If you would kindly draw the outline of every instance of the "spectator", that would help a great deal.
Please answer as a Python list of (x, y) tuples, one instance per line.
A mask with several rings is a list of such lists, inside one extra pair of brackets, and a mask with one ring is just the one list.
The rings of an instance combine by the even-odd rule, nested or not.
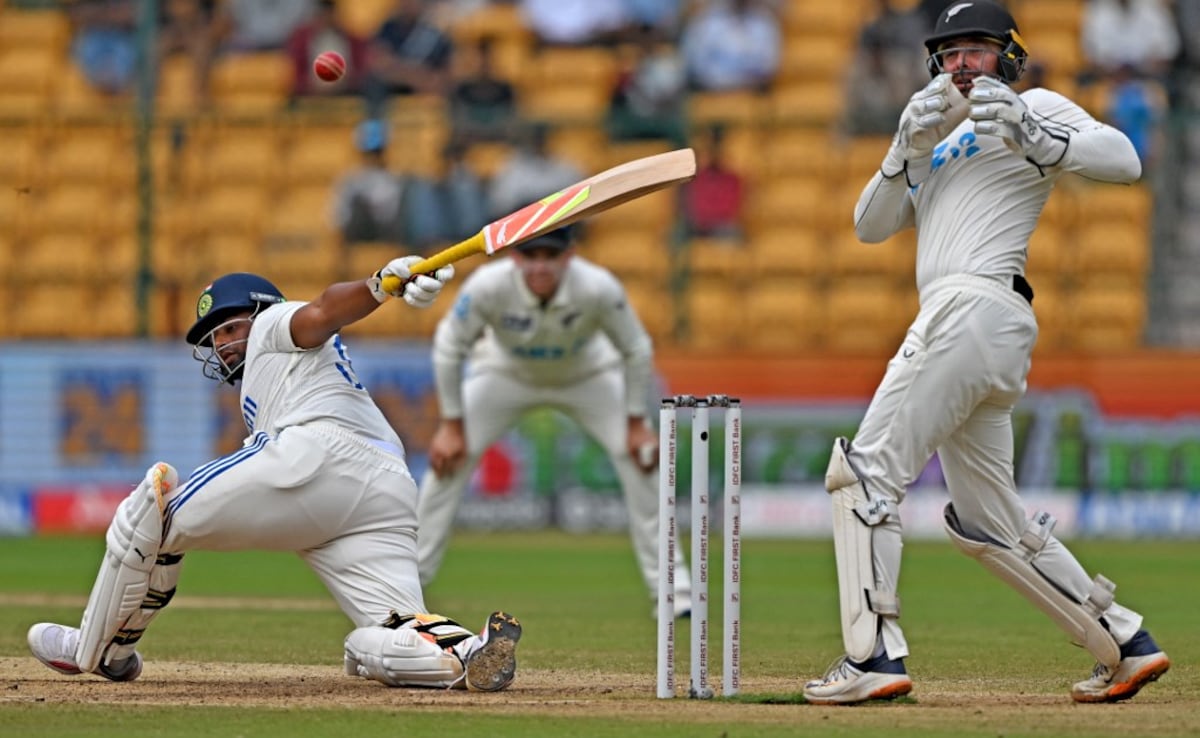
[(716, 91), (737, 89), (762, 90), (769, 85), (779, 68), (782, 39), (778, 17), (760, 0), (710, 0), (684, 26), (681, 48), (691, 89)]
[(521, 16), (540, 42), (549, 45), (583, 45), (610, 41), (626, 27), (628, 19), (624, 0), (520, 0)]
[(425, 3), (421, 0), (395, 0), (392, 9), (370, 43), (368, 51), (368, 97), (373, 110), (378, 110), (391, 95), (432, 94), (443, 95), (448, 91), (450, 62), (453, 50), (451, 39), (424, 17)]
[(640, 39), (647, 36), (662, 39), (673, 39), (678, 37), (685, 0), (624, 0), (632, 35)]
[(515, 151), (501, 166), (491, 182), (488, 195), (488, 211), (491, 218), (499, 217), (568, 186), (583, 178), (583, 174), (577, 166), (550, 153), (547, 147), (549, 130), (545, 124), (539, 123), (531, 125), (519, 134)]
[(466, 72), (454, 85), (449, 98), (450, 108), (455, 136), (469, 140), (492, 140), (505, 138), (516, 115), (515, 91), (513, 85), (506, 80), (496, 75), (493, 63), (493, 40), (487, 37), (481, 37), (475, 49), (473, 68)]
[(407, 243), (405, 216), (406, 208), (406, 180), (388, 170), (386, 157), (389, 135), (386, 123), (376, 119), (370, 119), (358, 124), (355, 135), (355, 143), (361, 153), (362, 163), (360, 167), (344, 176), (334, 187), (333, 219), (344, 244), (371, 242)]
[(1111, 80), (1111, 86), (1108, 90), (1104, 114), (1106, 121), (1125, 134), (1130, 139), (1145, 169), (1150, 169), (1157, 159), (1158, 136), (1166, 105), (1164, 91), (1154, 80), (1139, 79), (1132, 67), (1124, 66), (1117, 69)]
[(489, 221), (487, 209), (487, 195), (485, 183), (465, 161), (466, 147), (461, 140), (452, 140), (443, 151), (445, 168), (439, 186), (440, 199), (445, 216), (439, 236), (443, 241), (458, 242), (475, 234)]
[(136, 19), (134, 3), (130, 0), (75, 0), (67, 7), (73, 30), (72, 58), (90, 84), (106, 94), (121, 94), (129, 91), (136, 77), (138, 58), (136, 39)]
[[(914, 49), (889, 41), (887, 23), (878, 25), (870, 24), (863, 29), (854, 60), (848, 72), (845, 112), (845, 129), (849, 135), (889, 135), (895, 130), (895, 122), (908, 103), (911, 94), (925, 85), (929, 76), (925, 68), (923, 56)], [(924, 33), (925, 29), (909, 30), (900, 39), (912, 38)], [(885, 0), (879, 4), (886, 8), (891, 4)]]
[[(362, 92), (364, 74), (366, 66), (366, 46), (364, 41), (342, 25), (337, 16), (335, 0), (318, 0), (315, 11), (309, 21), (294, 30), (287, 41), (286, 49), (294, 67), (292, 98), (313, 95), (352, 95)], [(325, 82), (317, 79), (312, 67), (312, 60), (325, 50), (339, 53), (347, 62), (347, 72), (339, 81)]]
[(223, 51), (244, 52), (277, 50), (282, 51), (293, 31), (308, 21), (315, 11), (317, 0), (223, 0), (214, 23), (214, 33), (219, 48)]
[(197, 101), (205, 101), (208, 96), (208, 81), (212, 58), (213, 26), (215, 10), (215, 0), (169, 0), (163, 5), (158, 34), (158, 56), (160, 68), (163, 60), (176, 55), (186, 56), (193, 62), (194, 96)]
[(685, 145), (684, 105), (686, 90), (686, 77), (682, 59), (673, 45), (659, 41), (647, 34), (634, 46), (629, 64), (618, 77), (610, 103), (608, 122), (609, 137), (615, 140), (647, 138), (665, 138), (680, 146)]
[(724, 129), (720, 126), (713, 126), (708, 132), (707, 139), (701, 148), (699, 164), (695, 178), (685, 185), (683, 193), (685, 223), (689, 236), (739, 238), (743, 236), (742, 219), (744, 195), (744, 184), (740, 175), (726, 167), (724, 160)]
[(1081, 75), (1081, 83), (1085, 84), (1113, 77), (1122, 66), (1130, 67), (1138, 77), (1153, 78), (1165, 83), (1170, 66), (1181, 49), (1180, 36), (1169, 8), (1163, 0), (1089, 0), (1084, 8), (1081, 29), (1081, 46), (1087, 67)]

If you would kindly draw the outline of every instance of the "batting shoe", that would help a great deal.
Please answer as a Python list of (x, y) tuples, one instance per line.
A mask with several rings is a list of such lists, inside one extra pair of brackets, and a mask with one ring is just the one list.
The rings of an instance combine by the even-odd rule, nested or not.
[(484, 644), (468, 656), (465, 665), (465, 682), (467, 689), (472, 691), (493, 692), (505, 689), (514, 681), (516, 670), (515, 648), (522, 635), (522, 627), (517, 618), (498, 610), (490, 615), (480, 636)]
[[(75, 655), (80, 633), (79, 629), (52, 623), (38, 623), (31, 627), (26, 636), (31, 653), (42, 663), (61, 674), (76, 675), (83, 673), (75, 660)], [(94, 672), (115, 682), (133, 681), (140, 676), (143, 666), (143, 658), (135, 651), (133, 655), (111, 664), (101, 664)]]
[(1131, 698), (1145, 685), (1156, 680), (1169, 670), (1170, 664), (1168, 657), (1158, 646), (1146, 630), (1139, 630), (1129, 641), (1120, 647), (1121, 659), (1115, 670), (1097, 662), (1090, 678), (1073, 685), (1072, 696), (1075, 701), (1083, 703), (1116, 702)]
[(853, 662), (845, 655), (832, 664), (823, 677), (806, 683), (802, 691), (808, 703), (836, 705), (861, 703), (869, 700), (891, 699), (908, 694), (912, 688), (912, 682), (906, 672), (902, 659), (889, 660), (885, 653), (861, 663)]

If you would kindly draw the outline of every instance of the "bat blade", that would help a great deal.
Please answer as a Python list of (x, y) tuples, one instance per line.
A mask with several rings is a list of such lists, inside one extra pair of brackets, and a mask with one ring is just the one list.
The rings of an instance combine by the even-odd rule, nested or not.
[[(441, 267), (477, 253), (493, 254), (509, 246), (521, 243), (650, 193), (692, 179), (696, 171), (695, 153), (691, 148), (685, 148), (633, 160), (596, 174), (486, 225), (474, 236), (414, 264), (409, 270), (414, 274), (430, 273)], [(387, 277), (382, 288), (393, 292), (399, 286), (395, 278)]]

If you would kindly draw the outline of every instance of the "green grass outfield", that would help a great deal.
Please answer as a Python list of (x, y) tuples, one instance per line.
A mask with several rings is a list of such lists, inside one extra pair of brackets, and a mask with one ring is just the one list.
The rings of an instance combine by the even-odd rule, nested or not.
[[(1172, 671), (1131, 702), (1115, 705), (1073, 705), (1068, 694), (1071, 683), (1086, 676), (1092, 662), (1035, 609), (946, 543), (908, 543), (901, 583), (903, 619), (913, 655), (907, 662), (916, 686), (911, 698), (892, 704), (829, 708), (799, 703), (802, 680), (819, 673), (841, 651), (832, 550), (828, 542), (745, 539), (743, 561), (743, 697), (733, 700), (659, 702), (654, 696), (656, 625), (625, 536), (510, 533), (457, 535), (439, 580), (426, 592), (428, 606), (474, 627), (493, 609), (509, 609), (524, 622), (518, 679), (512, 690), (490, 696), (426, 690), (392, 690), (340, 675), (341, 641), (350, 627), (315, 578), (290, 554), (191, 552), (185, 561), (177, 601), (156, 620), (142, 643), (148, 672), (134, 685), (57, 676), (28, 657), (24, 639), (29, 624), (43, 619), (76, 624), (102, 552), (102, 537), (0, 539), (0, 734), (7, 736), (419, 736), (760, 736), (885, 734), (889, 736), (1179, 736), (1200, 734), (1200, 574), (1200, 542), (1075, 542), (1070, 545), (1091, 573), (1101, 572), (1118, 584), (1117, 599), (1147, 615), (1147, 625), (1173, 658)], [(256, 684), (234, 684), (239, 694), (200, 705), (211, 682), (169, 670), (175, 661), (278, 666), (260, 681), (266, 697), (255, 701)], [(719, 560), (713, 561), (711, 681), (721, 683)], [(677, 630), (680, 682), (687, 683), (687, 625)]]

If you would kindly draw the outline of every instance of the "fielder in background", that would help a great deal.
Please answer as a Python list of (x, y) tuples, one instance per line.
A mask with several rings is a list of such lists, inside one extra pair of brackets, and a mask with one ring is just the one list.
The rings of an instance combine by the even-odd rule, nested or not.
[[(634, 550), (648, 591), (655, 597), (658, 569), (657, 434), (646, 419), (647, 401), (652, 369), (652, 342), (627, 300), (623, 287), (611, 273), (573, 254), (572, 230), (564, 227), (513, 247), (514, 256), (483, 265), (464, 282), (454, 308), (443, 317), (435, 333), (433, 357), (441, 420), (429, 447), (430, 468), (421, 483), (419, 558), (422, 584), (431, 583), (443, 560), (460, 500), (481, 455), (528, 411), (549, 407), (571, 418), (604, 449), (619, 478), (626, 501)], [(690, 610), (690, 581), (679, 555), (675, 608), (677, 617)]]
[[(42, 663), (63, 674), (95, 673), (114, 681), (130, 681), (142, 674), (143, 658), (135, 649), (145, 629), (174, 594), (185, 552), (196, 550), (272, 550), (296, 552), (320, 578), (355, 628), (344, 640), (345, 672), (395, 686), (461, 687), (482, 691), (502, 690), (515, 678), (515, 647), (522, 629), (514, 617), (495, 611), (479, 635), (445, 617), (427, 613), (417, 571), (417, 487), (407, 467), (400, 440), (357, 378), (338, 330), (371, 314), (391, 295), (421, 309), (431, 304), (453, 272), (452, 266), (410, 281), (409, 266), (421, 257), (395, 259), (369, 279), (332, 284), (311, 302), (287, 301), (272, 283), (256, 274), (225, 274), (205, 288), (197, 301), (196, 320), (185, 337), (207, 377), (230, 385), (240, 381), (241, 406), (249, 434), (242, 449), (199, 467), (182, 484), (170, 464), (152, 465), (143, 481), (119, 506), (106, 535), (107, 549), (79, 628), (40, 622), (28, 631), (29, 648)], [(400, 287), (391, 294), (381, 288), (383, 276), (398, 276)]]
[(1043, 512), (1028, 518), (1013, 479), (1012, 408), (1024, 392), (1038, 328), (1032, 307), (1033, 291), (1023, 276), (1030, 234), (1057, 179), (1068, 172), (1107, 182), (1131, 183), (1140, 177), (1140, 161), (1123, 133), (1098, 122), (1066, 97), (1039, 87), (1019, 95), (1008, 86), (1020, 79), (1028, 54), (1012, 16), (995, 2), (954, 2), (942, 12), (927, 43), (932, 83), (911, 98), (881, 169), (866, 186), (854, 210), (855, 228), (860, 241), (876, 243), (903, 229), (914, 226), (918, 234), (916, 273), (921, 308), (878, 388), (852, 443), (837, 439), (825, 480), (835, 509), (833, 525), (845, 653), (823, 677), (806, 683), (803, 694), (813, 703), (852, 703), (907, 694), (913, 687), (902, 660), (910, 654), (898, 621), (901, 606), (897, 594), (902, 548), (899, 508), (906, 490), (937, 451), (952, 501), (945, 507), (945, 528), (955, 545), (1043, 611), (1098, 662), (1090, 677), (1074, 685), (1071, 696), (1080, 703), (1125, 700), (1169, 669), (1169, 660), (1142, 626), (1142, 616), (1114, 602), (1114, 585), (1102, 576), (1091, 577), (1053, 534), (1054, 518)]

